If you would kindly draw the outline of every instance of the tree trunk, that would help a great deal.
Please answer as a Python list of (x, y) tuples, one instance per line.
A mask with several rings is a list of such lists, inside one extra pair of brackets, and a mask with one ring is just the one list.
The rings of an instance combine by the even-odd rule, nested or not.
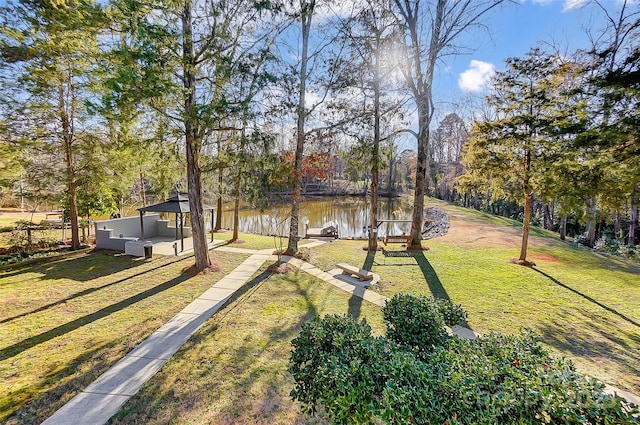
[(143, 207), (146, 207), (146, 194), (144, 180), (144, 175), (141, 171), (139, 176), (140, 178), (140, 187), (141, 199)]
[(239, 216), (240, 192), (240, 178), (238, 173), (238, 177), (236, 179), (235, 198), (234, 205), (233, 228), (233, 234), (231, 240), (235, 242), (238, 238)]
[(586, 234), (588, 245), (589, 247), (593, 247), (595, 243), (596, 238), (597, 214), (596, 199), (593, 197), (589, 197), (586, 202)]
[[(238, 239), (239, 227), (239, 213), (240, 195), (241, 193), (240, 188), (242, 177), (243, 167), (244, 169), (243, 160), (237, 167), (235, 181), (235, 201), (234, 206), (233, 229), (233, 233), (232, 240), (234, 241)], [(243, 131), (241, 135), (240, 146), (239, 152), (240, 158), (243, 158), (245, 153), (245, 138), (244, 129), (247, 125), (246, 118), (243, 123)]]
[(424, 200), (426, 187), (428, 142), (429, 134), (429, 109), (427, 99), (422, 99), (422, 107), (419, 103), (418, 109), (419, 125), (417, 159), (413, 209), (412, 216), (411, 233), (412, 241), (411, 248), (417, 249), (421, 249), (423, 213), (424, 207)]
[(222, 227), (221, 223), (222, 223), (223, 204), (222, 201), (223, 179), (223, 168), (220, 167), (218, 177), (218, 186), (219, 192), (217, 200), (215, 227), (214, 230), (219, 231)]
[(530, 231), (530, 226), (532, 197), (531, 193), (526, 193), (525, 196), (524, 214), (523, 223), (523, 230), (521, 248), (519, 259), (521, 261), (526, 261), (527, 250), (528, 246), (528, 239)]
[(530, 230), (530, 224), (532, 208), (532, 203), (533, 193), (530, 188), (530, 182), (529, 177), (531, 170), (531, 151), (527, 148), (525, 149), (524, 168), (524, 177), (523, 181), (524, 195), (525, 200), (524, 205), (523, 230), (522, 240), (519, 261), (526, 261), (529, 234)]
[(198, 119), (195, 107), (196, 96), (195, 73), (195, 59), (193, 49), (191, 5), (191, 0), (187, 0), (184, 5), (182, 18), (183, 52), (183, 80), (186, 96), (184, 102), (185, 143), (187, 162), (187, 177), (193, 246), (195, 258), (195, 269), (200, 271), (205, 269), (211, 265), (206, 237), (202, 200), (200, 153), (201, 142), (198, 133)]
[(412, 248), (421, 249), (422, 234), (424, 211), (424, 200), (427, 182), (430, 125), (433, 113), (432, 86), (436, 63), (442, 49), (441, 40), (441, 31), (444, 23), (446, 0), (437, 0), (435, 15), (432, 22), (431, 36), (425, 73), (423, 73), (421, 63), (421, 47), (417, 15), (409, 23), (408, 28), (410, 32), (414, 56), (413, 60), (418, 81), (414, 85), (414, 96), (418, 112), (418, 146), (416, 172), (416, 185), (414, 191), (414, 201), (411, 226)]
[(76, 185), (75, 180), (76, 179), (72, 178), (68, 185), (68, 192), (69, 212), (71, 228), (71, 239), (72, 237), (71, 248), (73, 250), (80, 249), (81, 245), (80, 244), (79, 234), (78, 215), (77, 203), (76, 194)]
[(566, 238), (567, 217), (568, 216), (562, 216), (560, 220), (560, 226), (559, 231), (560, 239), (564, 241)]
[(378, 191), (379, 171), (380, 155), (379, 151), (380, 139), (380, 50), (380, 34), (376, 32), (376, 46), (374, 56), (375, 63), (374, 66), (375, 77), (373, 82), (374, 96), (374, 136), (372, 154), (372, 164), (371, 195), (370, 218), (370, 228), (368, 246), (369, 251), (377, 251), (377, 243), (378, 199)]
[[(60, 81), (58, 93), (59, 110), (62, 127), (63, 150), (65, 154), (67, 185), (67, 196), (71, 229), (71, 249), (76, 250), (80, 248), (79, 230), (78, 221), (77, 194), (76, 172), (73, 154), (74, 131), (72, 119), (67, 112), (67, 106), (73, 107), (73, 105), (66, 105), (65, 100), (64, 84)], [(63, 230), (64, 228), (64, 219), (63, 221)]]
[[(214, 230), (218, 231), (222, 229), (222, 212), (223, 204), (222, 200), (223, 190), (223, 172), (224, 168), (221, 165), (218, 171), (218, 193), (216, 209), (216, 217)], [(217, 148), (218, 152), (221, 152), (221, 137), (217, 137)]]
[(392, 196), (394, 192), (394, 168), (395, 156), (392, 152), (389, 163), (388, 178), (388, 196)]
[(544, 205), (543, 208), (543, 224), (544, 228), (548, 230), (552, 229), (553, 225), (552, 215), (551, 211), (551, 207), (548, 205)]
[(619, 210), (617, 210), (614, 215), (614, 239), (619, 241), (623, 241), (624, 239), (624, 232), (622, 231), (621, 214)]
[(301, 0), (301, 16), (302, 48), (300, 70), (299, 93), (299, 99), (297, 110), (297, 141), (296, 145), (293, 175), (292, 202), (288, 246), (285, 253), (288, 255), (293, 255), (298, 252), (299, 230), (299, 217), (302, 177), (302, 165), (305, 136), (305, 128), (306, 112), (305, 105), (309, 38), (311, 26), (311, 22), (314, 10), (315, 0), (308, 2)]
[(639, 189), (640, 183), (637, 183), (634, 188), (631, 199), (631, 205), (630, 220), (628, 242), (629, 245), (635, 245), (637, 241), (636, 240), (636, 235), (638, 227), (639, 216), (640, 202), (640, 191)]

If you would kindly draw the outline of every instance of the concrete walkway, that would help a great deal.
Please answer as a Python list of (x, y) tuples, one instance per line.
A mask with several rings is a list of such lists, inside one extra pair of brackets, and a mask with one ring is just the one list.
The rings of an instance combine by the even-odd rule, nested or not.
[[(158, 372), (164, 365), (197, 330), (231, 298), (233, 294), (247, 282), (266, 261), (274, 261), (278, 258), (272, 254), (273, 249), (269, 249), (257, 251), (231, 247), (219, 246), (215, 250), (245, 253), (251, 253), (250, 257), (188, 305), (180, 312), (130, 352), (45, 421), (41, 425), (100, 425), (106, 423), (130, 397), (136, 394), (142, 386)], [(348, 293), (382, 307), (388, 298), (368, 289), (368, 285), (353, 278), (341, 274), (341, 269), (336, 269), (326, 272), (300, 259), (283, 256), (283, 260), (309, 274), (323, 280)], [(451, 330), (453, 334), (472, 340), (477, 336), (469, 329), (458, 326)], [(607, 391), (611, 393), (615, 392), (636, 404), (640, 404), (640, 399), (634, 395), (608, 386)], [(323, 244), (324, 241), (313, 241), (301, 246), (309, 248)]]
[(231, 296), (250, 279), (266, 260), (275, 260), (269, 249), (268, 253), (262, 252), (255, 253), (192, 302), (113, 366), (55, 413), (42, 423), (48, 425), (58, 424), (63, 425), (98, 425), (103, 424), (120, 409), (123, 404), (141, 388), (214, 313), (218, 311)]
[[(130, 352), (45, 421), (42, 425), (98, 425), (106, 423), (121, 407), (134, 394), (151, 378), (210, 317), (220, 309), (233, 294), (247, 282), (266, 261), (274, 261), (278, 258), (272, 254), (273, 249), (257, 251), (231, 247), (221, 246), (215, 250), (245, 253), (252, 253), (250, 257), (188, 305), (180, 312)], [(306, 272), (325, 280), (348, 292), (382, 306), (386, 298), (355, 283), (348, 283), (303, 261), (285, 256), (284, 260)], [(301, 246), (310, 248), (325, 243), (321, 241), (313, 241)]]

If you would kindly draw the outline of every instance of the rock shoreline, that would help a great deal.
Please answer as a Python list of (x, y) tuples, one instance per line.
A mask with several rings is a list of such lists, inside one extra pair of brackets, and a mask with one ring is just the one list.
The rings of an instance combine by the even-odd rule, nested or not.
[(450, 225), (449, 217), (444, 210), (434, 207), (430, 207), (425, 210), (424, 215), (425, 220), (422, 233), (424, 239), (429, 239), (446, 235), (449, 229)]

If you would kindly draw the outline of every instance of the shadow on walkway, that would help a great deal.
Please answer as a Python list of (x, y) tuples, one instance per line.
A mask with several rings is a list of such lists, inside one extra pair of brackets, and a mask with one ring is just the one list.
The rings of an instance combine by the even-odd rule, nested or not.
[[(353, 293), (348, 302), (348, 312), (356, 321), (360, 317), (363, 300), (364, 288), (361, 290), (357, 290)], [(367, 251), (367, 255), (363, 264), (362, 269), (369, 271), (371, 271), (374, 263), (375, 255), (375, 251)]]
[(629, 317), (587, 295), (580, 292), (570, 287), (544, 272), (532, 266), (532, 270), (536, 271), (550, 280), (556, 284), (570, 291), (595, 304), (609, 312), (617, 316), (635, 326), (640, 328), (640, 323)]

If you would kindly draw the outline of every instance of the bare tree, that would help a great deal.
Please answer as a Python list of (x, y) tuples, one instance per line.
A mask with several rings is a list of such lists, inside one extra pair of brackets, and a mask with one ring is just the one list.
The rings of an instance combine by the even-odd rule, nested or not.
[(405, 61), (402, 72), (417, 108), (418, 116), (418, 131), (413, 133), (418, 143), (417, 167), (415, 184), (411, 234), (413, 239), (412, 248), (421, 248), (424, 201), (427, 179), (430, 126), (434, 113), (433, 91), (432, 86), (437, 63), (447, 54), (459, 53), (461, 47), (454, 43), (462, 35), (475, 27), (482, 26), (481, 19), (490, 11), (508, 0), (466, 0), (462, 1), (448, 0), (394, 0), (398, 23), (406, 33), (404, 50)]
[[(297, 95), (296, 104), (296, 138), (293, 169), (291, 217), (289, 227), (289, 239), (286, 254), (293, 255), (298, 251), (300, 202), (301, 198), (303, 179), (303, 162), (305, 143), (313, 135), (319, 135), (340, 125), (340, 123), (331, 123), (327, 125), (321, 125), (318, 120), (312, 130), (306, 127), (311, 116), (319, 114), (319, 107), (325, 103), (330, 92), (330, 88), (334, 86), (338, 77), (338, 66), (334, 66), (341, 54), (343, 43), (339, 42), (331, 28), (331, 20), (325, 19), (323, 30), (313, 32), (319, 36), (316, 38), (312, 37), (312, 22), (319, 9), (328, 9), (332, 2), (328, 0), (321, 2), (314, 0), (299, 0), (296, 6), (295, 18), (299, 20), (301, 33), (300, 46), (300, 51), (296, 54), (298, 61), (292, 73), (295, 77), (296, 87), (288, 88)], [(307, 93), (313, 89), (317, 89), (318, 98), (308, 105)]]
[(294, 164), (294, 178), (292, 190), (292, 203), (288, 245), (286, 253), (292, 255), (298, 251), (299, 229), (299, 217), (302, 179), (302, 164), (304, 148), (305, 134), (305, 122), (308, 114), (305, 107), (308, 73), (309, 51), (309, 38), (311, 30), (311, 26), (316, 4), (315, 0), (300, 0), (299, 8), (300, 6), (299, 16), (301, 28), (301, 50), (299, 72), (299, 94), (296, 114), (297, 118), (296, 131), (296, 144)]

